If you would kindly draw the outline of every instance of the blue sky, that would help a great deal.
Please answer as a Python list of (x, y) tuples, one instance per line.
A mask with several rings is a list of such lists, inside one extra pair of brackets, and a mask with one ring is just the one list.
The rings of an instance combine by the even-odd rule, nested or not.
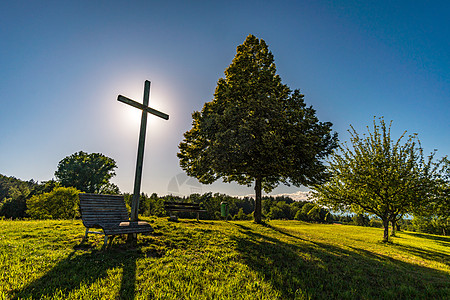
[[(192, 191), (209, 191), (238, 195), (253, 194), (253, 188), (221, 183), (199, 186), (182, 176), (176, 155), (183, 133), (191, 128), (191, 113), (202, 108), (204, 103), (211, 100), (217, 82), (235, 55), (236, 49), (249, 33), (265, 40), (274, 55), (278, 73), (292, 89), (300, 89), (305, 96), (306, 103), (314, 107), (321, 121), (331, 121), (342, 142), (347, 140), (350, 123), (362, 134), (375, 116), (393, 120), (393, 138), (399, 137), (404, 130), (418, 134), (426, 153), (438, 148), (437, 157), (449, 155), (450, 82), (450, 1), (411, 1), (2, 1), (0, 5), (0, 173), (22, 179), (44, 181), (53, 178), (59, 160), (77, 151), (100, 152), (116, 160), (118, 167), (114, 181), (123, 192), (132, 192), (140, 117), (136, 109), (116, 101), (118, 93), (141, 102), (145, 79), (152, 81), (149, 105), (170, 115), (169, 122), (150, 115), (148, 124), (142, 189), (143, 193), (173, 194), (174, 176), (182, 194)], [(280, 186), (272, 194), (297, 192), (299, 188)]]

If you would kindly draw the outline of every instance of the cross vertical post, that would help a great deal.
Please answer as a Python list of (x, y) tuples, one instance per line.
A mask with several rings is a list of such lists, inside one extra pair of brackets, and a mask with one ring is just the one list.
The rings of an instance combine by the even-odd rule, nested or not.
[[(146, 134), (147, 122), (147, 113), (144, 109), (142, 112), (141, 121), (140, 133), (139, 137), (137, 158), (136, 165), (134, 187), (131, 211), (131, 221), (137, 221), (138, 217), (139, 201), (142, 175), (143, 165), (144, 150)], [(150, 81), (146, 80), (144, 86), (144, 90), (143, 105), (148, 108), (150, 85)]]
[(132, 200), (131, 215), (131, 221), (137, 221), (138, 219), (139, 202), (142, 174), (143, 166), (144, 150), (146, 133), (147, 121), (147, 113), (150, 113), (166, 120), (170, 117), (166, 114), (149, 107), (148, 105), (149, 101), (150, 81), (146, 80), (144, 86), (144, 90), (143, 105), (137, 102), (125, 97), (121, 95), (118, 96), (117, 100), (142, 110), (140, 133), (139, 137), (137, 158), (135, 175), (134, 188)]

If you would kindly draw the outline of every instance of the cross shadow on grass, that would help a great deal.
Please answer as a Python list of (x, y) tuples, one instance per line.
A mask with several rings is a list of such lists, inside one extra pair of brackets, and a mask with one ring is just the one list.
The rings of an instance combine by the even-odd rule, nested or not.
[[(407, 263), (384, 255), (375, 254), (365, 250), (348, 247), (344, 248), (316, 241), (312, 242), (303, 239), (290, 232), (278, 227), (267, 225), (265, 230), (257, 232), (253, 229), (236, 223), (239, 228), (240, 234), (233, 237), (237, 244), (237, 248), (247, 265), (257, 272), (277, 290), (280, 295), (280, 299), (300, 299), (304, 298), (319, 299), (411, 299), (416, 298), (439, 299), (447, 299), (450, 295), (450, 278), (448, 273)], [(280, 232), (285, 238), (281, 239), (275, 238)]]
[[(118, 299), (133, 299), (135, 292), (136, 270), (136, 260), (148, 254), (142, 253), (138, 247), (125, 245), (120, 245), (114, 244), (111, 249), (104, 251), (99, 251), (89, 245), (79, 245), (75, 246), (73, 251), (64, 259), (58, 262), (54, 267), (41, 277), (32, 282), (20, 290), (13, 291), (13, 299), (31, 298), (35, 299), (46, 298), (54, 298), (56, 294), (59, 298), (66, 299), (70, 297), (70, 293), (79, 289), (83, 286), (88, 287), (102, 280), (106, 283), (111, 271), (115, 269), (120, 269), (121, 274), (116, 275), (121, 276), (121, 280), (111, 280), (114, 282), (120, 282)], [(107, 286), (103, 286), (104, 292), (112, 289)], [(99, 291), (100, 296), (103, 291)]]

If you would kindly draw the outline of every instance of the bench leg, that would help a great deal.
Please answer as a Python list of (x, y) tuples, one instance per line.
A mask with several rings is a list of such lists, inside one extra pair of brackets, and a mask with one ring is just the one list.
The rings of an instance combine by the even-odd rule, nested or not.
[(82, 243), (87, 241), (88, 239), (88, 234), (89, 228), (86, 228), (85, 235), (82, 240)]
[[(102, 249), (110, 248), (113, 242), (113, 240), (115, 236), (115, 235), (110, 236), (112, 237), (108, 237), (105, 233), (104, 242), (104, 246), (103, 244)], [(108, 242), (109, 239), (109, 244)]]
[(196, 213), (197, 219), (198, 222), (199, 220), (199, 212)]
[(112, 237), (111, 235), (109, 242), (109, 246), (111, 246), (113, 242), (113, 240), (115, 237), (115, 235), (113, 235)]
[(104, 243), (102, 249), (105, 249), (107, 247), (108, 241), (108, 237), (105, 233), (104, 239)]

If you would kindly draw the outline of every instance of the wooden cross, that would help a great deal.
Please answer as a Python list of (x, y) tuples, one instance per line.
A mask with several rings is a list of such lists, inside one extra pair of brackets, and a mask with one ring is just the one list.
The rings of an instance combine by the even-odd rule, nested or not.
[(142, 110), (140, 133), (139, 138), (137, 159), (135, 176), (134, 189), (132, 201), (131, 214), (131, 221), (138, 221), (138, 214), (139, 202), (141, 183), (143, 164), (144, 149), (146, 132), (147, 122), (147, 112), (167, 120), (169, 119), (169, 115), (148, 107), (150, 86), (150, 81), (146, 80), (144, 87), (144, 91), (143, 104), (137, 102), (125, 97), (121, 95), (118, 96), (117, 100)]

